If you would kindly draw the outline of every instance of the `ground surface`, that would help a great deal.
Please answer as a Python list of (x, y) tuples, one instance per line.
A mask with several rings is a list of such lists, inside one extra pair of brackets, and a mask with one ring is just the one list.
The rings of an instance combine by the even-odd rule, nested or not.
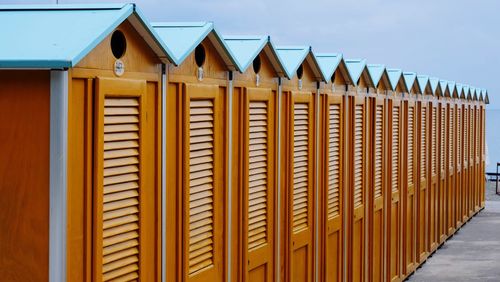
[(495, 194), (495, 187), (494, 183), (490, 183), (487, 187), (485, 209), (475, 216), (450, 239), (411, 276), (409, 277), (408, 281), (418, 282), (441, 281), (500, 281), (500, 197)]

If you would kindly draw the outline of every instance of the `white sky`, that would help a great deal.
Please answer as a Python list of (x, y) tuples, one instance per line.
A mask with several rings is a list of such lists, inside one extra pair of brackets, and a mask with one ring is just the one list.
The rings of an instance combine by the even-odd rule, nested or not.
[[(500, 92), (500, 85), (496, 65), (500, 63), (500, 0), (352, 0), (311, 0), (307, 1), (289, 0), (235, 0), (231, 1), (215, 0), (143, 0), (136, 2), (144, 14), (152, 21), (213, 21), (222, 34), (270, 35), (277, 45), (312, 45), (315, 52), (341, 52), (348, 58), (365, 58), (370, 63), (382, 63), (389, 67), (411, 71), (488, 89), (491, 103), (489, 109), (500, 109), (500, 101), (496, 101), (495, 94)], [(0, 0), (0, 3), (55, 3), (55, 1), (34, 0)], [(59, 0), (59, 3), (80, 3), (88, 1)]]

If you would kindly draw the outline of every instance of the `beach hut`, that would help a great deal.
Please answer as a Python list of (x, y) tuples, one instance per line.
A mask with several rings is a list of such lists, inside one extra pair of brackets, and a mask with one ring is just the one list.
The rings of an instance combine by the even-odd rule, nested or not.
[(456, 174), (454, 187), (455, 187), (456, 200), (455, 201), (455, 225), (456, 229), (460, 228), (462, 224), (462, 209), (463, 187), (462, 189), (463, 175), (462, 171), (463, 169), (463, 120), (462, 101), (464, 94), (465, 85), (458, 83), (456, 85), (456, 95), (454, 98), (455, 102), (456, 120), (455, 124), (456, 128), (455, 130), (456, 134), (456, 163), (455, 168)]
[(446, 100), (447, 102), (447, 120), (448, 136), (446, 137), (448, 140), (447, 165), (445, 166), (447, 171), (447, 194), (446, 198), (447, 204), (447, 209), (445, 213), (447, 225), (447, 236), (451, 236), (455, 232), (456, 224), (455, 213), (456, 215), (456, 188), (456, 170), (457, 140), (456, 111), (455, 102), (458, 96), (457, 88), (455, 82), (449, 80), (448, 87), (450, 95)]
[(439, 165), (438, 170), (439, 177), (438, 184), (438, 228), (439, 244), (443, 243), (447, 237), (446, 217), (447, 203), (446, 199), (447, 191), (447, 158), (448, 142), (447, 137), (448, 133), (447, 122), (447, 100), (450, 96), (450, 92), (448, 88), (448, 80), (439, 80), (439, 87), (441, 90), (437, 98), (438, 100), (438, 160)]
[(228, 101), (230, 108), (229, 113), (232, 132), (230, 144), (232, 173), (231, 174), (231, 221), (232, 235), (230, 239), (231, 249), (231, 278), (235, 281), (271, 281), (277, 278), (277, 228), (278, 222), (277, 205), (279, 168), (278, 163), (279, 150), (277, 146), (280, 138), (278, 134), (279, 115), (278, 100), (280, 78), (285, 77), (285, 72), (269, 36), (224, 36), (224, 39), (241, 71), (233, 73), (232, 86), (232, 100)]
[(312, 281), (315, 276), (315, 249), (316, 209), (317, 163), (316, 156), (317, 144), (319, 83), (326, 80), (310, 47), (306, 46), (283, 46), (276, 49), (285, 69), (287, 79), (282, 81), (281, 108), (281, 155), (281, 190), (280, 201), (282, 209), (280, 213), (281, 225), (281, 269), (283, 269), (282, 280), (287, 281), (293, 279), (304, 281)]
[(430, 191), (429, 183), (430, 177), (430, 159), (429, 155), (430, 149), (430, 112), (429, 101), (432, 97), (432, 90), (429, 81), (429, 77), (425, 75), (417, 75), (416, 79), (420, 90), (421, 95), (417, 95), (417, 102), (418, 106), (417, 110), (418, 118), (417, 128), (418, 134), (418, 142), (417, 147), (419, 152), (418, 161), (418, 177), (419, 193), (417, 199), (417, 216), (418, 220), (417, 233), (417, 254), (418, 262), (421, 263), (426, 259), (429, 254), (429, 227), (430, 215), (429, 211)]
[[(403, 244), (404, 248), (403, 259), (403, 267), (404, 275), (407, 276), (415, 270), (417, 265), (417, 221), (417, 197), (418, 193), (417, 164), (418, 163), (417, 136), (418, 121), (417, 116), (417, 95), (422, 93), (416, 80), (416, 73), (410, 72), (403, 72), (402, 75), (407, 91), (403, 96), (403, 140), (403, 150), (402, 157), (404, 161), (403, 170), (405, 173), (403, 179)], [(396, 69), (387, 70), (393, 81), (397, 81), (400, 71)]]
[(367, 247), (368, 261), (367, 267), (369, 280), (378, 281), (384, 280), (384, 273), (385, 261), (384, 247), (387, 244), (386, 239), (385, 228), (388, 224), (385, 217), (387, 207), (386, 202), (387, 197), (386, 186), (387, 172), (384, 168), (387, 163), (387, 140), (386, 136), (387, 128), (387, 95), (392, 89), (388, 74), (384, 65), (378, 64), (368, 64), (367, 68), (374, 86), (369, 88), (367, 100), (367, 108), (366, 125), (368, 129), (366, 141), (369, 148), (368, 151), (370, 155), (367, 160), (367, 164), (370, 168), (367, 173), (366, 198), (367, 208), (367, 225), (368, 227), (366, 235), (369, 238)]
[(387, 230), (388, 237), (387, 264), (387, 272), (391, 281), (398, 281), (403, 279), (403, 256), (405, 243), (403, 240), (403, 221), (405, 196), (407, 194), (403, 191), (405, 176), (403, 166), (405, 162), (403, 158), (404, 142), (403, 136), (404, 130), (404, 110), (403, 96), (408, 92), (401, 71), (395, 70), (390, 73), (390, 79), (392, 90), (388, 97), (388, 147), (389, 145), (388, 156), (389, 162), (387, 167), (389, 172), (388, 178), (389, 184), (387, 189), (391, 196), (389, 196), (387, 218), (388, 223)]
[(7, 281), (107, 281), (113, 279), (137, 279), (145, 281), (158, 281), (161, 277), (160, 259), (161, 255), (160, 222), (161, 204), (158, 200), (161, 193), (161, 141), (162, 64), (170, 62), (171, 56), (134, 4), (85, 5), (3, 6), (0, 10), (0, 24), (5, 27), (0, 32), (2, 43), (0, 47), (0, 115), (2, 135), (0, 142), (0, 187), (2, 194), (1, 213), (5, 215), (0, 240), (0, 249), (3, 258), (0, 267), (0, 276)]
[(166, 280), (171, 281), (223, 281), (227, 280), (228, 248), (228, 207), (227, 203), (230, 167), (228, 161), (230, 128), (228, 126), (228, 101), (231, 96), (231, 72), (239, 69), (225, 42), (215, 29), (213, 24), (208, 22), (196, 22), (194, 23), (152, 23), (153, 27), (164, 43), (173, 53), (174, 64), (170, 64), (166, 70), (166, 119), (164, 127), (166, 139), (164, 146), (168, 160), (165, 173), (166, 191), (163, 199), (166, 203), (164, 225), (168, 230), (164, 236), (166, 253), (163, 265), (166, 270)]
[(365, 255), (366, 247), (365, 241), (366, 231), (366, 224), (365, 207), (367, 210), (367, 183), (368, 159), (367, 154), (369, 149), (367, 140), (368, 128), (366, 123), (368, 112), (367, 96), (369, 88), (373, 88), (374, 86), (366, 64), (366, 60), (354, 59), (346, 59), (346, 65), (353, 82), (353, 86), (348, 88), (348, 103), (346, 109), (348, 117), (347, 120), (347, 149), (346, 162), (348, 165), (347, 188), (348, 190), (345, 210), (347, 213), (346, 232), (347, 236), (347, 253), (346, 251), (347, 269), (346, 278), (350, 281), (364, 281), (366, 273)]
[(345, 240), (344, 233), (344, 202), (347, 191), (344, 187), (346, 171), (345, 167), (346, 129), (346, 95), (348, 86), (352, 84), (352, 80), (347, 70), (342, 54), (328, 53), (315, 53), (316, 59), (326, 79), (321, 85), (320, 92), (319, 132), (318, 167), (319, 172), (318, 193), (318, 230), (319, 234), (318, 251), (318, 273), (320, 281), (344, 281), (344, 253), (345, 249), (344, 244)]

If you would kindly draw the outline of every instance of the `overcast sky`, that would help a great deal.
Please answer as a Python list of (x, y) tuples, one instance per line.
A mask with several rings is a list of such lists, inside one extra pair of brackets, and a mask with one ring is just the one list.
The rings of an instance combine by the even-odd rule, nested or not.
[[(495, 94), (500, 92), (500, 87), (497, 66), (500, 62), (500, 0), (494, 0), (310, 0), (306, 1), (290, 0), (241, 0), (225, 1), (219, 0), (144, 0), (136, 2), (145, 15), (152, 21), (213, 21), (221, 34), (231, 34), (270, 35), (277, 45), (312, 45), (315, 52), (341, 52), (348, 58), (365, 58), (370, 63), (381, 63), (387, 66), (469, 84), (474, 86), (488, 89), (491, 103), (490, 109), (500, 109), (500, 101), (496, 101)], [(42, 0), (26, 1), (0, 0), (0, 3), (56, 3)], [(84, 1), (59, 0), (59, 3), (80, 3)]]

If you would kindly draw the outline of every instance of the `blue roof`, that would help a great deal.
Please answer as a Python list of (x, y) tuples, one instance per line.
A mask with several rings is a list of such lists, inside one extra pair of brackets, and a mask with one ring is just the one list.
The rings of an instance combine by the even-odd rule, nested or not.
[(47, 68), (56, 69), (73, 67), (92, 50), (117, 27), (132, 15), (137, 21), (133, 20), (133, 25), (141, 35), (152, 45), (151, 47), (163, 62), (171, 61), (170, 51), (162, 42), (134, 4), (93, 4), (81, 5), (0, 5), (0, 26), (5, 27), (0, 29), (0, 37), (3, 41), (0, 45), (0, 68)]
[[(406, 87), (408, 90), (409, 92), (412, 89), (416, 79), (417, 75), (415, 72), (403, 72), (403, 76)], [(423, 90), (418, 89), (421, 91)], [(418, 88), (420, 88), (419, 86)], [(417, 85), (418, 87), (418, 84)]]
[(456, 83), (457, 96), (460, 97), (462, 93), (463, 89), (463, 84), (459, 83)]
[(417, 75), (417, 81), (422, 94), (425, 94), (426, 88), (429, 83), (429, 76), (425, 75)]
[(439, 80), (439, 85), (441, 89), (442, 95), (444, 96), (446, 92), (446, 91), (448, 88), (448, 81), (446, 80)]
[(324, 75), (319, 66), (318, 62), (313, 54), (310, 46), (279, 46), (275, 49), (283, 65), (288, 78), (290, 79), (295, 76), (297, 70), (304, 61), (309, 58), (309, 62), (311, 63), (311, 67), (315, 73), (316, 79), (325, 81), (326, 79)]
[(366, 60), (362, 59), (346, 59), (345, 61), (347, 69), (350, 75), (353, 80), (353, 85), (357, 85), (360, 78), (362, 74), (366, 67)]
[(473, 87), (468, 88), (470, 89), (469, 95), (467, 97), (468, 99), (472, 99), (476, 93), (476, 89), (477, 88)]
[(171, 50), (173, 59), (175, 64), (178, 65), (182, 63), (195, 49), (203, 40), (212, 34), (214, 39), (213, 43), (220, 53), (229, 69), (232, 69), (235, 65), (237, 70), (241, 71), (232, 54), (222, 37), (216, 30), (212, 22), (156, 22), (158, 23), (151, 23), (155, 30), (166, 46)]
[(450, 93), (450, 97), (453, 97), (453, 95), (456, 89), (456, 82), (454, 81), (448, 81), (448, 88)]
[(315, 56), (321, 71), (326, 78), (331, 78), (336, 70), (340, 64), (342, 60), (342, 54), (332, 53), (316, 53)]
[(468, 85), (464, 85), (463, 88), (464, 94), (464, 98), (467, 98), (470, 94), (470, 86)]
[(385, 71), (385, 66), (381, 64), (369, 64), (367, 65), (368, 71), (375, 87), (378, 87), (380, 81)]
[(388, 74), (390, 83), (391, 83), (392, 89), (393, 91), (397, 89), (396, 88), (402, 76), (402, 70), (398, 69), (387, 69)]
[(269, 36), (223, 36), (225, 42), (232, 54), (234, 60), (241, 72), (245, 72), (249, 66), (253, 63), (253, 61), (262, 51), (267, 45), (272, 53), (272, 55), (279, 66), (279, 69), (275, 70), (280, 74), (284, 74), (284, 68), (281, 63), (275, 49), (274, 45), (271, 40)]
[(439, 84), (439, 79), (434, 77), (430, 78), (429, 77), (429, 82), (431, 87), (432, 93), (435, 97), (436, 95), (436, 91), (438, 90)]

